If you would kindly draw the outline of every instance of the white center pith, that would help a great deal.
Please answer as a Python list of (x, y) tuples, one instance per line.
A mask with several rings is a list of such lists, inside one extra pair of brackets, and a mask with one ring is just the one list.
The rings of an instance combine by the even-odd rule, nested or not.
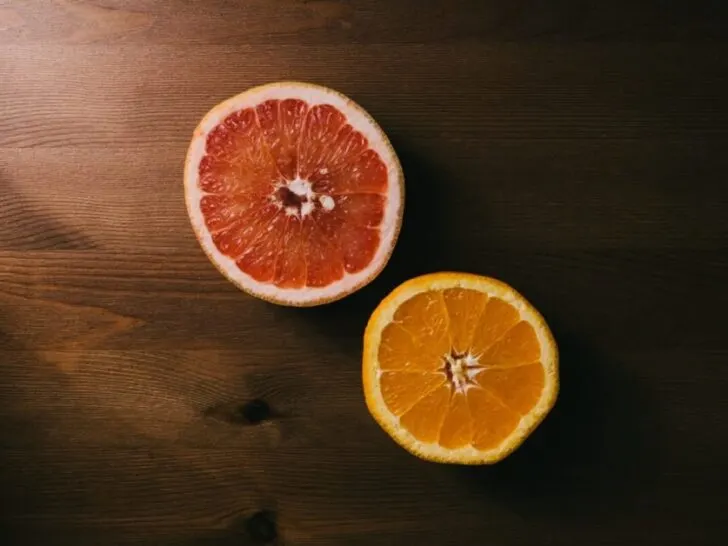
[(333, 210), (335, 206), (335, 201), (331, 196), (324, 194), (318, 194), (313, 191), (313, 187), (309, 181), (297, 177), (293, 180), (278, 184), (271, 198), (288, 216), (303, 218), (313, 213), (316, 208), (320, 207), (327, 211)]
[(478, 387), (475, 378), (485, 367), (480, 364), (479, 359), (469, 353), (459, 354), (454, 351), (444, 356), (444, 364), (442, 370), (455, 392), (466, 392), (469, 388)]

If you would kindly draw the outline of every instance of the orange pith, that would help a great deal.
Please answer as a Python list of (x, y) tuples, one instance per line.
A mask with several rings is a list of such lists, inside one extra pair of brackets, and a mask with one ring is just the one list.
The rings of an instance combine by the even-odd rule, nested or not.
[[(405, 447), (423, 457), (452, 462), (494, 462), (514, 449), (553, 404), (557, 388), (555, 347), (551, 335), (540, 316), (513, 290), (495, 280), (460, 274), (437, 274), (410, 281), (409, 294), (395, 292), (374, 314), (367, 330), (364, 365), (365, 392), (370, 409), (379, 422)], [(487, 288), (491, 285), (496, 287), (492, 294)]]

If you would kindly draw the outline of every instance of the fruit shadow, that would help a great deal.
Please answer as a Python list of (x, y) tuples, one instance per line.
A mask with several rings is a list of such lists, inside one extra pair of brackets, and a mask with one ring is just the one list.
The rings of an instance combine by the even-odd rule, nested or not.
[(392, 139), (401, 162), (405, 177), (405, 209), (401, 231), (395, 248), (388, 264), (374, 281), (359, 291), (341, 300), (311, 309), (292, 310), (306, 325), (319, 331), (342, 345), (342, 350), (351, 355), (360, 353), (363, 333), (368, 319), (380, 301), (399, 284), (415, 276), (447, 268), (449, 261), (447, 241), (443, 239), (441, 226), (444, 221), (447, 209), (445, 187), (447, 177), (444, 170), (411, 147)]
[(95, 245), (88, 237), (75, 228), (67, 225), (27, 197), (23, 191), (12, 180), (8, 174), (0, 170), (0, 184), (5, 200), (13, 205), (8, 211), (3, 226), (0, 230), (0, 250), (92, 250)]
[(576, 337), (567, 335), (557, 336), (560, 349), (560, 368), (561, 386), (558, 400), (553, 410), (519, 449), (502, 462), (491, 466), (449, 468), (461, 479), (472, 494), (500, 503), (530, 521), (545, 520), (558, 514), (576, 518), (588, 518), (599, 513), (617, 514), (637, 510), (636, 505), (653, 491), (659, 470), (659, 426), (649, 394), (636, 378), (629, 377), (617, 361), (607, 357)]

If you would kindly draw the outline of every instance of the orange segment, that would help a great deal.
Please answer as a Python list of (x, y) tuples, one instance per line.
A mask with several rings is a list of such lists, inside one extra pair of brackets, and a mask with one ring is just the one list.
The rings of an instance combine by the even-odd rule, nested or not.
[(483, 353), (506, 334), (520, 319), (518, 312), (513, 306), (498, 298), (494, 297), (489, 299), (474, 331), (473, 337), (472, 350), (474, 354), (479, 355)]
[(385, 402), (394, 415), (402, 415), (430, 393), (445, 383), (444, 377), (438, 374), (417, 372), (407, 372), (398, 371), (394, 372), (383, 372), (380, 379), (382, 388), (382, 392)]
[(474, 290), (459, 288), (452, 288), (443, 291), (443, 297), (448, 313), (450, 323), (449, 328), (453, 349), (459, 353), (465, 352), (471, 347), (474, 334), (488, 299), (487, 295)]
[(364, 343), (363, 374), (365, 396), (370, 412), (395, 441), (414, 454), (429, 460), (454, 463), (481, 464), (497, 462), (518, 447), (551, 409), (558, 391), (558, 354), (553, 337), (541, 316), (523, 297), (510, 287), (494, 279), (459, 273), (438, 273), (409, 280), (393, 291), (376, 309), (367, 326)]
[(403, 303), (394, 314), (394, 321), (402, 326), (412, 337), (415, 341), (416, 350), (417, 354), (410, 355), (416, 360), (430, 362), (433, 366), (442, 367), (443, 359), (450, 346), (447, 311), (441, 294), (437, 292), (425, 292), (416, 295)]
[(473, 439), (473, 422), (469, 407), (467, 398), (464, 393), (455, 393), (451, 399), (449, 407), (440, 432), (439, 440), (439, 444), (444, 447), (450, 449), (460, 448), (469, 445)]
[(401, 425), (420, 441), (425, 442), (435, 442), (438, 438), (448, 407), (450, 395), (450, 389), (444, 383), (419, 401), (408, 411), (401, 416), (400, 421)]
[(482, 388), (474, 388), (467, 391), (468, 402), (473, 422), (474, 431), (472, 445), (479, 450), (491, 449), (501, 444), (513, 431), (519, 423), (521, 416), (506, 406), (492, 394)]
[(441, 293), (433, 291), (419, 293), (408, 299), (401, 304), (394, 314), (393, 321), (398, 322), (415, 336), (424, 341), (426, 338), (429, 343), (434, 343), (443, 348), (447, 346), (445, 342), (448, 335), (448, 316)]
[(401, 324), (392, 322), (382, 331), (382, 338), (379, 348), (379, 359), (382, 370), (403, 370), (432, 372), (441, 368), (443, 364), (441, 359), (428, 353), (421, 353), (411, 333), (403, 328)]
[(540, 345), (533, 326), (527, 322), (521, 321), (506, 332), (502, 338), (483, 352), (479, 359), (482, 364), (488, 366), (514, 366), (536, 362), (540, 357)]
[(476, 376), (475, 381), (488, 391), (492, 393), (508, 407), (520, 415), (526, 415), (531, 408), (538, 402), (544, 387), (545, 377), (543, 366), (538, 362), (533, 364), (511, 368), (486, 368)]

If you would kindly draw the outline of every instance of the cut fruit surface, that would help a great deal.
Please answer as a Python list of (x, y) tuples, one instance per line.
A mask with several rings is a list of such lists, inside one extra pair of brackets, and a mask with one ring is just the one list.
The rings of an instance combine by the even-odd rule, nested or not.
[(386, 298), (373, 313), (365, 333), (363, 363), (363, 384), (367, 405), (372, 415), (397, 443), (421, 458), (441, 462), (468, 464), (485, 464), (499, 461), (516, 449), (552, 408), (558, 392), (558, 354), (553, 336), (540, 314), (510, 286), (491, 278), (461, 273), (436, 273), (407, 281)]
[(206, 115), (194, 133), (186, 158), (184, 183), (187, 208), (197, 238), (210, 260), (226, 277), (246, 292), (278, 304), (304, 306), (325, 303), (344, 297), (374, 279), (387, 263), (395, 244), (402, 221), (404, 183), (400, 164), (385, 134), (362, 108), (336, 91), (311, 84), (284, 82), (253, 88), (216, 106)]

